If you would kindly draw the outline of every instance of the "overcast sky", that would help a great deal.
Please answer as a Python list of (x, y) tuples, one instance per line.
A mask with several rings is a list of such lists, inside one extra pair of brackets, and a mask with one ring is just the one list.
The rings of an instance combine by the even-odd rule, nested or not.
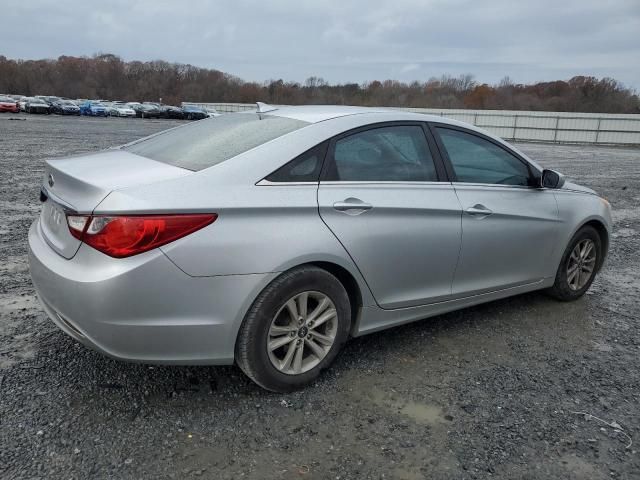
[(577, 74), (613, 77), (640, 91), (640, 0), (327, 0), (305, 1), (266, 0), (260, 1), (236, 0), (3, 0), (1, 6), (0, 55), (27, 59), (54, 58), (60, 55), (91, 55), (98, 52), (117, 54), (126, 60), (162, 59), (218, 69), (248, 80), (284, 79), (302, 81), (313, 74), (333, 83), (369, 81), (374, 79), (423, 80), (445, 74), (473, 73), (480, 82), (495, 83), (505, 76), (522, 83), (569, 78)]

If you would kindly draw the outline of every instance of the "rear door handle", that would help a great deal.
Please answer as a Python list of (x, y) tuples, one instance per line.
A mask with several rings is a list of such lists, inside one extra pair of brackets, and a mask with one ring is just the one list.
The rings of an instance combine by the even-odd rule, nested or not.
[(373, 208), (371, 204), (363, 202), (363, 201), (357, 198), (350, 197), (341, 202), (337, 202), (333, 204), (333, 208), (338, 211), (353, 215), (359, 214), (369, 210)]
[(494, 212), (481, 204), (477, 204), (472, 207), (467, 208), (465, 211), (468, 215), (479, 217), (485, 217), (490, 215)]

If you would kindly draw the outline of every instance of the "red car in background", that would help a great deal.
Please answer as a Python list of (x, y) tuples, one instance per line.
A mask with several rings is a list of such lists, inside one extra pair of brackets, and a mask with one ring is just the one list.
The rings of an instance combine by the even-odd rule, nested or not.
[(11, 98), (4, 96), (0, 96), (0, 112), (8, 112), (17, 113), (20, 111), (18, 102)]

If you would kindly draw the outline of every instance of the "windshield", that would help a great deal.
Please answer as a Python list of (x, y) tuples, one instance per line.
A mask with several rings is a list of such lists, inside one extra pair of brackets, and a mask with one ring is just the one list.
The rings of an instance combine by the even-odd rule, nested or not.
[(308, 125), (307, 122), (283, 117), (267, 116), (260, 118), (257, 114), (237, 113), (200, 121), (185, 127), (176, 128), (125, 147), (123, 148), (132, 153), (175, 166), (196, 171), (210, 167), (236, 156), (262, 144)]
[(60, 101), (59, 103), (66, 106), (75, 106), (75, 105), (72, 101), (66, 100), (62, 100), (64, 101)]
[(15, 103), (15, 100), (12, 99), (8, 97), (4, 96), (0, 96), (0, 102), (8, 102)]

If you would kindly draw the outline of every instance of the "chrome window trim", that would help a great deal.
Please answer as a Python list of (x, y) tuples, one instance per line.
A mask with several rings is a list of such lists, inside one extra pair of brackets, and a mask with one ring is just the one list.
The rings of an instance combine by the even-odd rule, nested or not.
[(265, 178), (259, 181), (254, 185), (259, 186), (281, 186), (285, 185), (294, 186), (302, 186), (313, 185), (317, 186), (319, 182), (318, 181), (306, 182), (274, 182), (270, 181)]
[(314, 186), (323, 185), (331, 186), (338, 185), (418, 185), (427, 186), (431, 185), (436, 186), (451, 186), (452, 182), (442, 181), (331, 181), (309, 182), (274, 182), (264, 179), (254, 184), (257, 186), (299, 186), (316, 185)]
[(454, 187), (458, 186), (463, 187), (463, 186), (476, 187), (505, 188), (516, 189), (537, 190), (541, 190), (542, 188), (534, 186), (516, 185), (493, 184), (491, 183), (472, 183), (455, 181), (451, 183)]
[(321, 181), (320, 185), (390, 185), (418, 185), (427, 186), (431, 185), (440, 186), (452, 186), (451, 182), (441, 181), (378, 181), (374, 180), (366, 181), (333, 181)]

